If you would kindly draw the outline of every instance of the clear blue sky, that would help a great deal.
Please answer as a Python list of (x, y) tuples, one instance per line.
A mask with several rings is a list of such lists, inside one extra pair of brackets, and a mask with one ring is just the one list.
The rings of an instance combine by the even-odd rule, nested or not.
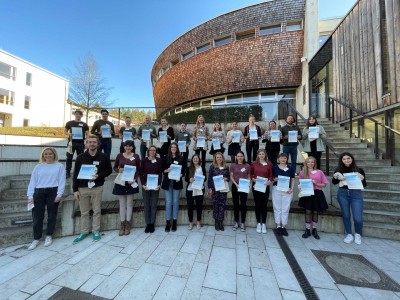
[[(103, 75), (107, 80), (108, 85), (114, 88), (111, 96), (115, 100), (115, 106), (154, 106), (150, 76), (153, 64), (160, 53), (175, 39), (192, 28), (212, 18), (233, 10), (261, 2), (248, 0), (211, 0), (193, 1), (171, 0), (42, 0), (0, 0), (1, 21), (0, 32), (0, 48), (10, 53), (66, 78), (66, 68), (72, 69), (75, 62), (89, 52), (93, 54), (101, 68)], [(357, 0), (320, 0), (320, 18), (344, 16)]]

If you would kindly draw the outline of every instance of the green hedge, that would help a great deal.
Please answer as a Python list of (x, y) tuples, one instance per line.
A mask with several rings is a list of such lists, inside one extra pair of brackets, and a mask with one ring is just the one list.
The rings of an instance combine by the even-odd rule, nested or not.
[(166, 117), (168, 123), (173, 124), (180, 124), (181, 122), (190, 123), (195, 123), (198, 115), (203, 115), (207, 123), (212, 123), (217, 121), (222, 122), (228, 123), (233, 121), (242, 122), (248, 121), (248, 118), (250, 114), (254, 115), (257, 121), (261, 120), (262, 114), (262, 107), (259, 105), (254, 105), (250, 106), (237, 106), (217, 108), (203, 108), (171, 115)]

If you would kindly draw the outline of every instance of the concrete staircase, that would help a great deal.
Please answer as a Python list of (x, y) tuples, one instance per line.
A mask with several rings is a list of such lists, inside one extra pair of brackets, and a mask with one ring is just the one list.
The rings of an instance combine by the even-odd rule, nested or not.
[[(349, 131), (339, 125), (330, 123), (330, 120), (317, 120), (324, 128), (327, 134), (329, 140), (338, 152), (348, 151), (353, 154), (359, 167), (363, 168), (366, 174), (367, 187), (364, 191), (364, 225), (363, 234), (366, 236), (380, 237), (390, 239), (400, 240), (400, 186), (399, 182), (400, 174), (400, 166), (391, 166), (389, 160), (376, 159), (372, 148), (368, 147), (367, 143), (362, 142), (359, 138), (350, 138)], [(330, 153), (329, 157), (330, 163), (330, 174), (331, 176), (337, 165), (338, 160), (334, 154)], [(333, 203), (339, 207), (336, 198), (337, 187), (332, 186), (331, 191)], [(321, 166), (322, 170), (326, 170), (326, 157), (324, 154), (321, 161)]]

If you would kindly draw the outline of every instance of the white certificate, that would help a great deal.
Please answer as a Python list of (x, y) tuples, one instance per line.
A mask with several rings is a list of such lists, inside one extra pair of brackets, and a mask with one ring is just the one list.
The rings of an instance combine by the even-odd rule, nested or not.
[(251, 129), (249, 130), (250, 140), (258, 140), (258, 136), (257, 131), (256, 129)]
[(277, 189), (278, 191), (282, 191), (287, 192), (289, 189), (290, 181), (290, 177), (286, 176), (284, 176), (278, 175)]
[(308, 135), (309, 139), (318, 139), (319, 137), (319, 127), (309, 127), (309, 131)]
[(97, 171), (96, 165), (82, 164), (77, 178), (79, 179), (83, 179), (92, 180), (94, 175), (98, 172)]
[(281, 131), (279, 130), (271, 130), (269, 133), (269, 134), (271, 138), (270, 142), (280, 142)]
[(152, 174), (148, 174), (147, 176), (147, 180), (146, 185), (147, 189), (154, 190), (158, 187), (158, 175)]
[(168, 174), (168, 178), (172, 180), (180, 180), (181, 176), (181, 174), (182, 166), (177, 164), (171, 164), (170, 167), (171, 170), (170, 171)]
[(219, 140), (220, 139), (213, 139), (212, 141), (213, 149), (216, 150), (220, 150), (221, 148), (221, 144)]
[(250, 193), (249, 192), (249, 190), (250, 180), (246, 179), (240, 178), (238, 183), (239, 187), (238, 188), (238, 192)]
[(166, 131), (159, 131), (159, 136), (161, 144), (162, 143), (168, 142), (167, 133)]
[(186, 152), (186, 141), (178, 141), (178, 148), (181, 153), (184, 152)]
[(222, 191), (226, 189), (226, 186), (224, 180), (223, 175), (219, 175), (217, 176), (213, 176), (214, 185), (215, 189), (215, 191)]
[(125, 142), (129, 140), (133, 140), (132, 136), (132, 132), (128, 131), (123, 131), (123, 142)]
[(359, 176), (358, 177), (358, 173), (354, 172), (355, 173), (345, 173), (343, 174), (345, 178), (347, 183), (348, 189), (352, 189), (359, 190), (364, 189), (362, 182)]
[(197, 148), (204, 148), (205, 146), (205, 137), (201, 136), (200, 136), (198, 137), (197, 138)]
[(254, 186), (254, 190), (264, 193), (266, 192), (266, 188), (267, 188), (266, 184), (268, 183), (268, 179), (260, 176), (257, 176), (255, 185)]
[(298, 140), (298, 131), (289, 131), (288, 134), (288, 142), (291, 143), (296, 143)]
[(299, 179), (300, 186), (301, 190), (301, 194), (304, 196), (307, 196), (314, 195), (314, 190), (313, 186), (312, 179)]
[(195, 175), (194, 177), (194, 181), (192, 183), (192, 189), (202, 190), (203, 188), (204, 181), (205, 177), (204, 175)]
[(136, 166), (126, 165), (125, 164), (124, 169), (122, 175), (122, 180), (125, 181), (133, 181), (133, 180), (135, 176), (136, 170)]
[(151, 140), (150, 136), (151, 130), (142, 130), (142, 140), (146, 141), (150, 141)]
[(235, 132), (232, 133), (232, 143), (240, 143), (240, 132), (235, 131)]
[(71, 127), (71, 132), (73, 141), (74, 140), (83, 140), (83, 135), (82, 128), (80, 127)]
[(101, 132), (102, 138), (111, 138), (111, 127), (110, 127), (107, 125), (101, 127)]

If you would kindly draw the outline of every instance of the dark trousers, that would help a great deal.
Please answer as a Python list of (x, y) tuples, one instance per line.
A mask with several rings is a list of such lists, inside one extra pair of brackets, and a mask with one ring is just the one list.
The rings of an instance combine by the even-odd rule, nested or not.
[(184, 160), (184, 164), (187, 168), (187, 164), (189, 155), (189, 149), (190, 148), (186, 147), (186, 152), (181, 153), (183, 157)]
[(321, 167), (321, 160), (322, 152), (320, 151), (315, 151), (311, 152), (307, 152), (308, 156), (312, 156), (316, 159), (317, 165), (317, 169), (320, 169)]
[(196, 205), (197, 217), (197, 221), (201, 221), (202, 215), (203, 206), (204, 192), (204, 188), (203, 191), (203, 195), (193, 197), (193, 191), (188, 191), (187, 189), (186, 194), (187, 200), (188, 214), (189, 222), (193, 222), (193, 215), (194, 205)]
[(99, 148), (100, 153), (102, 151), (108, 156), (109, 160), (110, 158), (112, 147), (112, 143), (111, 139), (110, 141), (105, 141), (103, 139), (100, 143)]
[(294, 171), (296, 172), (297, 153), (297, 146), (283, 146), (283, 147), (282, 151), (290, 157), (291, 161), (291, 165)]
[(77, 156), (83, 153), (85, 148), (85, 146), (83, 142), (81, 143), (72, 142), (72, 153), (66, 153), (66, 172), (69, 173), (70, 173), (72, 168), (72, 164), (73, 156), (76, 151), (77, 155)]
[(145, 221), (147, 225), (150, 224), (155, 224), (156, 215), (159, 196), (159, 191), (151, 190), (145, 191), (147, 190), (142, 189), (143, 198), (144, 208)]
[(274, 150), (266, 150), (268, 158), (268, 162), (269, 161), (273, 164), (277, 164), (277, 160), (279, 153), (279, 149), (278, 151)]
[(266, 223), (267, 209), (267, 205), (269, 197), (270, 187), (268, 186), (265, 193), (259, 192), (260, 191), (255, 191), (253, 186), (253, 195), (255, 203), (255, 212), (257, 223)]
[[(234, 207), (234, 219), (236, 223), (239, 223), (239, 210), (241, 213), (241, 223), (245, 223), (247, 208), (246, 201), (247, 203), (248, 194), (243, 192), (238, 192), (235, 184), (232, 184), (232, 195)], [(240, 200), (240, 204), (239, 206), (239, 202)]]
[(32, 210), (33, 227), (33, 231), (34, 239), (39, 241), (42, 236), (43, 228), (43, 223), (45, 212), (45, 207), (47, 207), (48, 222), (47, 227), (47, 235), (51, 236), (54, 232), (56, 224), (58, 207), (59, 203), (55, 203), (54, 201), (57, 195), (58, 187), (53, 187), (49, 188), (36, 188), (33, 195), (34, 203), (34, 207)]
[(259, 149), (259, 142), (257, 141), (251, 141), (247, 144), (246, 145), (246, 150), (248, 162), (248, 164), (251, 164), (251, 162), (256, 160), (257, 156), (257, 152)]
[(144, 159), (146, 156), (147, 152), (148, 148), (147, 148), (146, 144), (140, 144), (140, 155), (141, 157), (139, 158)]
[(202, 150), (202, 148), (195, 150), (195, 153), (200, 156), (200, 152), (201, 154), (201, 163), (202, 167), (206, 168), (205, 167), (206, 163), (206, 150)]

